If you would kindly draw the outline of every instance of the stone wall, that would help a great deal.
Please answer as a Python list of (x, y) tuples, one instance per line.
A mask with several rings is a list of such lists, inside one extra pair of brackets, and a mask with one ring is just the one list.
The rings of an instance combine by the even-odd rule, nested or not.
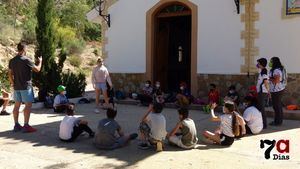
[[(222, 96), (226, 96), (229, 85), (235, 85), (238, 91), (242, 97), (248, 92), (249, 86), (256, 85), (256, 81), (257, 75), (230, 75), (208, 74), (197, 74), (198, 92), (193, 96), (200, 97), (206, 97), (209, 89), (209, 85), (212, 83), (216, 84)], [(146, 79), (147, 81), (145, 74), (134, 74), (112, 73), (111, 76), (115, 89), (123, 91), (126, 93), (136, 92), (140, 90)], [(300, 103), (300, 74), (288, 74), (288, 85), (283, 99), (285, 104)]]

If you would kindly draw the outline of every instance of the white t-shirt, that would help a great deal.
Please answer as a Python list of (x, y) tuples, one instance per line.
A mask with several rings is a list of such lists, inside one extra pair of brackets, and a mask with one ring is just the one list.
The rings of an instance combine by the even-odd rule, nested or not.
[[(280, 82), (276, 84), (274, 84), (274, 83), (270, 81), (270, 92), (274, 93), (275, 92), (279, 92), (285, 89), (285, 87), (283, 83), (281, 82), (283, 79), (283, 72), (279, 69), (275, 69), (273, 72), (273, 77), (276, 76), (280, 76)], [(272, 72), (271, 71), (269, 75), (271, 79), (272, 76)]]
[(55, 106), (62, 104), (67, 104), (69, 102), (66, 96), (64, 95), (58, 94), (57, 96), (56, 94), (56, 98), (55, 96), (53, 107), (57, 107)]
[(166, 120), (164, 116), (160, 113), (150, 113), (147, 117), (146, 119), (149, 126), (151, 130), (150, 135), (153, 138), (157, 140), (164, 140), (167, 133), (166, 128)]
[(232, 131), (232, 115), (230, 114), (224, 114), (220, 116), (221, 122), (220, 127), (221, 133), (225, 135), (230, 137), (234, 137), (234, 133)]
[(243, 117), (253, 134), (257, 134), (261, 132), (263, 128), (263, 124), (262, 115), (260, 111), (256, 108), (253, 106), (251, 106), (246, 109), (243, 115)]
[(68, 116), (66, 115), (63, 119), (61, 123), (60, 122), (60, 126), (59, 135), (60, 139), (67, 140), (71, 138), (72, 136), (73, 128), (76, 122), (77, 120), (78, 122), (78, 118), (77, 118), (73, 116)]
[(265, 72), (259, 72), (259, 76), (258, 76), (256, 88), (257, 88), (257, 92), (260, 93), (261, 91), (262, 88), (262, 93), (268, 93), (268, 92), (264, 83), (264, 79), (265, 80), (267, 79), (268, 81), (269, 77), (267, 71)]

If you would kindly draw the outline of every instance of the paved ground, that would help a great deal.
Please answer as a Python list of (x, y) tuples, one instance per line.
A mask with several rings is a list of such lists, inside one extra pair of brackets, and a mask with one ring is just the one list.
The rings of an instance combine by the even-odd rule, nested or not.
[[(139, 150), (137, 147), (137, 141), (132, 142), (130, 145), (124, 148), (112, 151), (104, 151), (95, 149), (87, 135), (82, 136), (74, 143), (63, 143), (58, 140), (58, 131), (60, 120), (64, 117), (61, 115), (53, 114), (51, 110), (34, 110), (31, 119), (31, 124), (37, 128), (38, 132), (30, 134), (18, 133), (11, 132), (13, 121), (11, 116), (0, 116), (0, 169), (29, 168), (33, 169), (36, 168), (55, 169), (62, 168), (101, 168), (105, 169), (116, 168), (139, 168), (143, 169), (152, 168), (170, 169), (215, 168), (271, 168), (299, 168), (300, 164), (300, 121), (284, 121), (284, 127), (270, 127), (261, 135), (245, 137), (236, 141), (230, 148), (222, 148), (218, 146), (206, 145), (200, 141), (198, 149), (184, 151), (173, 147), (167, 146), (165, 151), (157, 153), (153, 150)], [(264, 160), (264, 150), (260, 149), (260, 139), (278, 140), (281, 139), (290, 139), (290, 160), (284, 161)], [(123, 105), (118, 105), (119, 110), (117, 119), (126, 132), (136, 132), (139, 120), (145, 111), (147, 107), (142, 107)], [(97, 114), (93, 113), (93, 105), (89, 104), (77, 106), (78, 115), (90, 121), (90, 126), (95, 130), (97, 121), (105, 116), (104, 112)], [(191, 111), (191, 117), (195, 120), (200, 138), (201, 132), (205, 129), (213, 130), (218, 124), (209, 121), (209, 115), (198, 111)], [(167, 126), (169, 131), (176, 123), (178, 118), (176, 110), (172, 109), (165, 109), (163, 112), (167, 119)], [(271, 154), (275, 153), (275, 147)], [(23, 119), (23, 115), (21, 115), (21, 120)]]

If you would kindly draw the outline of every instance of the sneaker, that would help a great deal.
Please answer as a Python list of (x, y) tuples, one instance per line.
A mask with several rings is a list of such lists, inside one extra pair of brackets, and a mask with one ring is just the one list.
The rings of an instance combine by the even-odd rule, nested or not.
[(10, 115), (10, 113), (9, 113), (5, 110), (3, 111), (1, 111), (0, 115)]
[(149, 149), (151, 147), (146, 143), (142, 143), (138, 145), (138, 148), (144, 150)]
[(94, 111), (95, 113), (99, 113), (101, 112), (97, 109), (95, 109)]
[(132, 133), (134, 134), (130, 134), (129, 139), (132, 140), (136, 139), (138, 136), (138, 134), (136, 133)]
[(26, 125), (25, 127), (25, 124), (22, 131), (25, 133), (30, 133), (38, 131), (37, 130), (37, 129), (34, 128), (29, 125)]
[(22, 130), (24, 128), (18, 123), (16, 124), (15, 125), (13, 131), (16, 132), (18, 132)]

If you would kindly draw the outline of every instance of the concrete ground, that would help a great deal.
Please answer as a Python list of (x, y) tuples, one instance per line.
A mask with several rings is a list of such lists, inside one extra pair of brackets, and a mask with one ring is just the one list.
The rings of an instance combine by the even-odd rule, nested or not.
[[(150, 168), (173, 169), (185, 169), (236, 168), (240, 169), (243, 168), (261, 168), (265, 169), (270, 168), (299, 168), (300, 164), (300, 121), (295, 121), (285, 120), (283, 127), (270, 127), (259, 135), (245, 137), (239, 140), (236, 140), (232, 146), (227, 148), (213, 145), (208, 145), (203, 143), (201, 134), (203, 130), (207, 129), (213, 131), (218, 124), (211, 122), (209, 114), (198, 111), (190, 111), (190, 115), (194, 120), (197, 126), (199, 140), (199, 148), (192, 150), (183, 150), (166, 145), (165, 151), (157, 153), (153, 150), (141, 150), (137, 148), (138, 141), (133, 141), (129, 146), (116, 150), (110, 151), (98, 150), (92, 144), (92, 139), (89, 139), (87, 135), (80, 136), (76, 142), (72, 143), (64, 143), (59, 141), (58, 134), (59, 124), (63, 117), (61, 114), (53, 114), (51, 109), (42, 109), (33, 111), (31, 118), (31, 124), (39, 130), (35, 133), (28, 134), (22, 133), (13, 133), (11, 130), (13, 126), (13, 121), (12, 116), (0, 116), (0, 169), (7, 169), (21, 168), (28, 169), (43, 168), (47, 169), (70, 168), (93, 169), (138, 168), (145, 169)], [(117, 120), (126, 132), (136, 132), (139, 121), (146, 110), (146, 107), (142, 107), (126, 105), (118, 105), (118, 113)], [(264, 150), (260, 148), (260, 139), (278, 140), (283, 139), (290, 141), (290, 147), (289, 160), (266, 160), (264, 157)], [(94, 108), (93, 104), (77, 105), (77, 115), (88, 120), (92, 129), (96, 129), (97, 121), (105, 117), (105, 111), (98, 114), (93, 113)], [(166, 117), (167, 121), (167, 128), (169, 132), (179, 119), (175, 109), (164, 109), (163, 113)], [(20, 114), (20, 121), (23, 121), (23, 114)], [(276, 153), (275, 147), (270, 154)]]

